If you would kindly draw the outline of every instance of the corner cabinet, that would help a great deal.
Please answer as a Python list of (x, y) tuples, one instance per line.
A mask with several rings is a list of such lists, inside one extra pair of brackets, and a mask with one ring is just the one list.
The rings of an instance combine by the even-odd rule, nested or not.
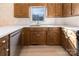
[(14, 3), (14, 16), (18, 18), (28, 18), (29, 16), (29, 4), (27, 3)]
[(0, 38), (0, 56), (8, 56), (9, 54), (10, 49), (9, 48), (9, 36), (7, 34), (7, 36)]

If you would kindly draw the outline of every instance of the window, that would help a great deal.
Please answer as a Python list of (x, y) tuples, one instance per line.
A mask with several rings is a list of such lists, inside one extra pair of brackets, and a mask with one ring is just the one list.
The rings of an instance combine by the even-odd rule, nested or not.
[(43, 21), (46, 15), (46, 12), (45, 7), (39, 6), (35, 6), (37, 7), (32, 7), (31, 10), (31, 16), (33, 21)]

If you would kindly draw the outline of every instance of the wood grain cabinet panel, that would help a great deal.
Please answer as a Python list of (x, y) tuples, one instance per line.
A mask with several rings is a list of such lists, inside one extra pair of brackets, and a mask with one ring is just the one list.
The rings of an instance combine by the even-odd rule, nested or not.
[(55, 3), (48, 3), (47, 6), (47, 17), (55, 17), (55, 10), (56, 12), (55, 7)]
[(43, 4), (39, 3), (32, 3), (31, 6), (41, 6)]
[(62, 15), (62, 3), (48, 3), (47, 7), (48, 9), (47, 8), (48, 14), (47, 12), (48, 17), (61, 17)]
[(30, 3), (31, 6), (47, 6), (47, 3)]
[(40, 44), (41, 45), (45, 45), (46, 43), (46, 30), (48, 29), (44, 28), (31, 28), (31, 44), (36, 44), (36, 45)]
[(67, 16), (71, 16), (72, 13), (70, 12), (72, 11), (71, 7), (72, 7), (71, 3), (63, 3), (62, 6), (62, 16), (67, 17)]
[(28, 18), (29, 16), (29, 4), (27, 3), (15, 3), (14, 6), (14, 16), (20, 18)]
[(37, 44), (42, 45), (44, 44), (45, 46), (46, 42), (46, 32), (42, 31), (34, 31), (32, 32), (31, 33), (31, 44), (39, 45)]
[(0, 38), (0, 56), (8, 56), (9, 54), (10, 49), (9, 48), (9, 36), (7, 34), (7, 36)]
[(46, 40), (47, 44), (48, 45), (60, 45), (60, 36), (61, 38), (60, 33), (60, 28), (49, 28), (47, 34), (47, 42)]
[(72, 3), (72, 16), (79, 16), (79, 3)]
[(30, 28), (23, 28), (22, 31), (22, 45), (30, 45), (30, 37), (31, 39), (30, 34), (31, 36)]
[(57, 17), (62, 17), (62, 3), (56, 3), (55, 10), (56, 10), (55, 15)]

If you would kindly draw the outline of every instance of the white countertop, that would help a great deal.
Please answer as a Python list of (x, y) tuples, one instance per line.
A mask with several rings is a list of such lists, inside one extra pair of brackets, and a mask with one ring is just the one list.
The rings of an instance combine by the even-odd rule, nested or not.
[(35, 26), (31, 26), (28, 25), (24, 26), (1, 26), (0, 29), (0, 38), (1, 38), (17, 30), (21, 29), (25, 27), (60, 27), (69, 29), (75, 31), (79, 30), (79, 27), (68, 26), (62, 25), (47, 25)]
[(4, 27), (0, 27), (0, 38), (1, 38), (13, 32), (22, 28), (21, 26), (2, 26)]

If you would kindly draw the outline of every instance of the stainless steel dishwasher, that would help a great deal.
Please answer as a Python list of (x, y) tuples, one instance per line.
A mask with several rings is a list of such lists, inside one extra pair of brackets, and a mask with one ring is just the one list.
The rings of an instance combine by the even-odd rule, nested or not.
[(19, 51), (20, 47), (19, 43), (20, 45), (20, 35), (21, 33), (20, 32), (22, 31), (18, 30), (10, 34), (10, 55), (13, 56), (17, 55)]

